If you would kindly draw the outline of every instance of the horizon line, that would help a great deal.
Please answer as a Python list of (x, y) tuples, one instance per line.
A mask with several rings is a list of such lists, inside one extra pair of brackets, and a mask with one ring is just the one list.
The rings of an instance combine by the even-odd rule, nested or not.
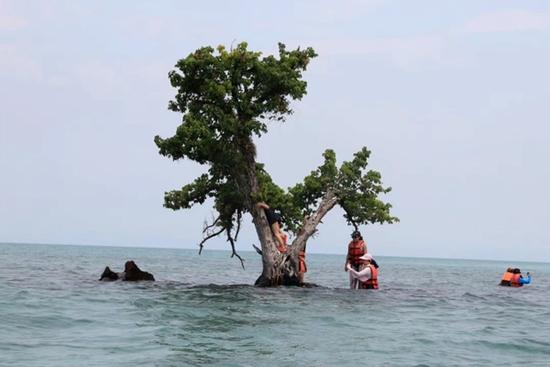
[[(125, 248), (147, 249), (176, 250), (196, 250), (198, 254), (199, 249), (194, 247), (158, 247), (139, 245), (110, 245), (98, 244), (54, 243), (17, 242), (4, 242), (0, 241), (0, 245), (28, 245), (51, 246), (100, 247)], [(515, 262), (549, 264), (549, 261), (518, 260), (514, 261), (505, 259), (494, 259), (472, 258), (446, 257), (416, 256), (376, 255), (381, 257), (400, 258), (425, 259), (442, 260), (454, 260), (477, 261), (508, 262), (514, 263)], [(344, 253), (311, 252), (307, 252), (311, 254), (328, 255), (335, 255), (344, 256)], [(204, 247), (203, 251), (232, 251), (229, 249), (212, 249)], [(251, 252), (255, 253), (255, 250), (240, 250), (240, 252)]]

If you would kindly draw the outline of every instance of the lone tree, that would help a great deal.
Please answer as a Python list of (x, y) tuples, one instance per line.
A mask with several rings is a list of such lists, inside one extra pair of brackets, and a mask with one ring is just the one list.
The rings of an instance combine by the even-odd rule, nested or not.
[[(178, 90), (175, 99), (169, 102), (169, 110), (183, 113), (182, 122), (174, 136), (168, 138), (154, 137), (161, 154), (175, 160), (187, 158), (209, 167), (208, 171), (180, 189), (165, 193), (164, 206), (174, 210), (190, 208), (193, 204), (202, 204), (209, 198), (213, 199), (217, 217), (203, 229), (204, 237), (200, 244), (200, 251), (206, 241), (218, 235), (224, 235), (231, 245), (232, 255), (242, 260), (235, 248), (244, 213), (250, 213), (262, 248), (263, 271), (255, 283), (260, 286), (298, 285), (298, 255), (327, 213), (338, 204), (344, 211), (347, 222), (355, 227), (369, 223), (392, 223), (399, 219), (390, 215), (391, 205), (380, 200), (378, 196), (391, 190), (382, 186), (380, 173), (366, 169), (370, 151), (363, 147), (352, 159), (337, 166), (335, 152), (327, 149), (323, 154), (324, 162), (301, 182), (285, 190), (275, 184), (261, 162), (256, 162), (256, 148), (253, 138), (267, 133), (269, 124), (284, 121), (292, 112), (289, 102), (301, 99), (306, 93), (307, 84), (301, 77), (311, 59), (317, 56), (312, 48), (288, 51), (284, 44), (279, 43), (279, 55), (263, 57), (261, 53), (248, 50), (246, 43), (240, 43), (236, 48), (228, 50), (223, 47), (202, 47), (176, 63), (176, 69), (169, 73), (170, 84)], [(263, 200), (283, 214), (287, 230), (295, 236), (287, 254), (277, 252), (276, 242), (263, 210), (256, 204)]]

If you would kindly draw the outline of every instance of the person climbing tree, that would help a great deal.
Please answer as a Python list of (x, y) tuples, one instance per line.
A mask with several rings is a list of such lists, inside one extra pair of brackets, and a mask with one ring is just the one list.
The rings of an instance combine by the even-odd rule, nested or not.
[(277, 240), (278, 245), (277, 246), (278, 251), (282, 253), (286, 253), (287, 249), (286, 248), (288, 237), (281, 229), (282, 221), (282, 217), (280, 213), (278, 213), (267, 205), (265, 202), (260, 202), (256, 204), (264, 210), (266, 217), (271, 229), (273, 234)]

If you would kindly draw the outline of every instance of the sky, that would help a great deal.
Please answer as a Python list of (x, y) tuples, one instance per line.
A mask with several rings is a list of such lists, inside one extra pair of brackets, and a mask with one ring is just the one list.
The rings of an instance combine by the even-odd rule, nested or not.
[[(159, 155), (153, 136), (172, 137), (182, 116), (166, 109), (175, 92), (166, 77), (177, 61), (201, 46), (225, 44), (226, 48), (243, 41), (266, 55), (275, 53), (279, 41), (291, 48), (312, 46), (318, 54), (304, 75), (308, 83), (308, 95), (293, 104), (294, 114), (284, 123), (272, 123), (268, 134), (257, 140), (258, 157), (282, 188), (298, 182), (322, 162), (322, 151), (331, 147), (341, 163), (365, 145), (372, 151), (369, 168), (381, 171), (384, 184), (394, 189), (381, 199), (390, 202), (401, 223), (360, 227), (373, 255), (509, 260), (550, 261), (550, 192), (550, 100), (550, 1), (493, 0), (429, 1), (217, 1), (0, 1), (0, 242), (196, 248), (204, 223), (214, 215), (210, 204), (179, 212), (162, 208), (164, 192), (179, 188), (206, 170), (192, 161), (173, 161)], [(329, 213), (308, 245), (309, 252), (345, 254), (351, 229), (346, 223), (339, 208)], [(248, 215), (236, 249), (247, 252), (258, 241)], [(206, 243), (208, 249), (228, 249), (222, 237)]]

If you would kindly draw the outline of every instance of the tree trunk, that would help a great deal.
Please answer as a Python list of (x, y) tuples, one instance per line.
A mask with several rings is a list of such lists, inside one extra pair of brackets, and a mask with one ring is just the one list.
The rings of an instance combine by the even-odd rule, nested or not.
[(296, 238), (288, 248), (288, 252), (284, 254), (279, 253), (276, 246), (276, 241), (263, 210), (257, 206), (255, 201), (260, 191), (257, 176), (255, 156), (255, 146), (251, 140), (244, 140), (242, 146), (242, 151), (246, 151), (246, 172), (242, 172), (241, 181), (249, 190), (248, 201), (246, 205), (251, 213), (258, 237), (260, 241), (262, 254), (263, 272), (255, 282), (255, 286), (267, 287), (283, 285), (302, 285), (298, 276), (299, 262), (299, 253), (304, 250), (308, 239), (315, 233), (317, 226), (325, 215), (337, 204), (336, 194), (330, 190), (325, 194), (314, 214), (304, 219), (303, 224), (297, 234)]
[[(289, 247), (287, 254), (280, 254), (276, 249), (274, 239), (262, 209), (253, 214), (253, 221), (256, 227), (262, 246), (262, 253), (263, 269), (262, 273), (256, 281), (254, 285), (264, 287), (284, 285), (287, 286), (302, 286), (298, 272), (299, 266), (299, 253), (304, 250), (308, 240), (315, 232), (317, 226), (325, 215), (337, 204), (337, 197), (333, 192), (329, 191), (325, 195), (315, 213), (311, 216), (305, 218), (302, 226), (298, 232), (296, 237)], [(264, 228), (267, 228), (267, 234)], [(262, 235), (264, 239), (262, 242)]]
[(258, 196), (260, 190), (256, 174), (256, 163), (253, 155), (248, 157), (248, 165), (246, 174), (250, 193), (248, 196), (251, 199), (248, 205), (258, 237), (260, 241), (262, 254), (263, 270), (259, 279), (264, 279), (260, 282), (256, 281), (256, 285), (261, 286), (275, 286), (281, 284), (281, 262), (283, 257), (276, 248), (276, 242), (263, 209), (259, 208), (256, 204), (254, 199)]

